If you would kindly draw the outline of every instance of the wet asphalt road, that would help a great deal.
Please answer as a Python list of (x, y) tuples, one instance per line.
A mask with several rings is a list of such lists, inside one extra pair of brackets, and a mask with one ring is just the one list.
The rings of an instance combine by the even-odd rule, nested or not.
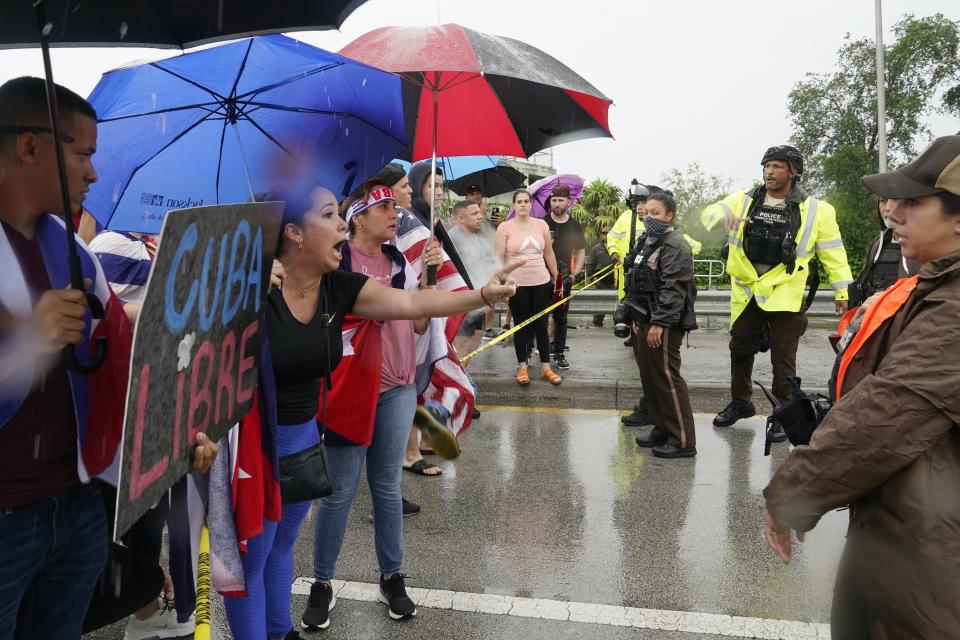
[[(404, 474), (404, 496), (423, 505), (423, 513), (405, 520), (407, 586), (461, 593), (453, 599), (486, 593), (513, 597), (513, 615), (459, 611), (421, 606), (417, 619), (400, 623), (389, 620), (381, 603), (341, 597), (331, 615), (332, 627), (309, 638), (635, 638), (668, 639), (718, 638), (675, 612), (696, 612), (741, 618), (705, 617), (705, 630), (721, 620), (725, 637), (824, 637), (823, 627), (776, 626), (763, 620), (827, 622), (834, 567), (842, 546), (847, 513), (829, 513), (798, 551), (793, 564), (785, 567), (766, 547), (760, 534), (763, 512), (762, 489), (788, 450), (781, 444), (768, 459), (762, 456), (762, 419), (754, 418), (722, 431), (711, 428), (709, 415), (697, 414), (699, 456), (693, 460), (661, 461), (635, 445), (634, 437), (646, 429), (624, 428), (612, 411), (489, 408), (462, 438), (463, 454), (456, 462), (443, 462), (444, 474), (436, 479)], [(359, 491), (337, 572), (344, 581), (375, 584), (377, 577), (368, 491)], [(312, 528), (307, 520), (298, 539), (295, 576), (312, 576)], [(529, 598), (549, 600), (542, 607), (560, 608), (562, 620), (520, 617), (519, 606)], [(623, 615), (619, 606), (653, 610), (639, 629), (609, 615)], [(214, 637), (230, 638), (217, 602)], [(305, 595), (293, 595), (291, 606), (296, 623), (306, 603)], [(122, 627), (116, 626), (86, 638), (122, 638)], [(573, 613), (593, 609), (585, 605), (610, 605), (597, 618)]]

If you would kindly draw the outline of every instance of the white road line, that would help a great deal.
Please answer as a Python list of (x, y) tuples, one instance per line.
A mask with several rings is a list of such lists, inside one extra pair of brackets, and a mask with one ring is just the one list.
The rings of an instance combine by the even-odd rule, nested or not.
[[(650, 609), (497, 595), (460, 592), (409, 587), (407, 593), (419, 607), (543, 619), (632, 627), (645, 629), (697, 633), (742, 638), (755, 638), (769, 640), (830, 640), (829, 625), (795, 621), (777, 620), (692, 612)], [(378, 585), (373, 583), (333, 581), (332, 586), (338, 599), (377, 602)], [(293, 583), (292, 594), (309, 595), (313, 578), (299, 577)]]

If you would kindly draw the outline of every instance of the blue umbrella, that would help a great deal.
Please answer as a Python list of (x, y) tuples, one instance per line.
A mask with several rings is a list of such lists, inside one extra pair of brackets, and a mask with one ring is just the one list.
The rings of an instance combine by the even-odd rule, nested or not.
[(281, 35), (271, 34), (105, 74), (89, 98), (99, 115), (97, 166), (101, 178), (92, 188), (85, 205), (99, 222), (111, 229), (157, 233), (164, 215), (170, 209), (250, 200), (274, 187), (287, 170), (308, 171), (310, 176), (344, 197), (407, 146), (400, 81), (398, 77)]

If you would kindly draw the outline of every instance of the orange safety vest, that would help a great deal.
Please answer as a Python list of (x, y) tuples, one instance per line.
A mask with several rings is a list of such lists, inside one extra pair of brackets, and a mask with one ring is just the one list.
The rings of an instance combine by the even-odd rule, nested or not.
[(898, 280), (895, 284), (885, 291), (866, 309), (859, 329), (851, 342), (842, 354), (835, 387), (838, 400), (843, 392), (843, 382), (847, 368), (856, 354), (865, 343), (883, 324), (900, 310), (909, 298), (917, 283), (918, 275)]

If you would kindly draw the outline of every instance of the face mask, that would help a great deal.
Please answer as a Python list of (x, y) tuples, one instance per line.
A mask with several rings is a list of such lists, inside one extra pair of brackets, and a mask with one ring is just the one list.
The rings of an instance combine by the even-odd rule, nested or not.
[(651, 236), (660, 236), (666, 233), (672, 229), (672, 224), (671, 222), (649, 217), (644, 218), (644, 226), (647, 234)]

